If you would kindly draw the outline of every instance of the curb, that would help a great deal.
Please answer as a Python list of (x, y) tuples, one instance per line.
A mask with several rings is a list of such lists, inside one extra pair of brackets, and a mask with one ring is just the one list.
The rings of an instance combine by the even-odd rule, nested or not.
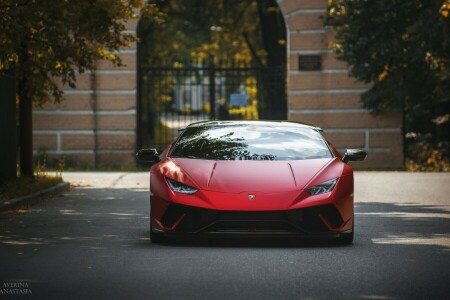
[(32, 204), (38, 201), (42, 197), (50, 196), (55, 195), (69, 188), (70, 184), (66, 182), (62, 182), (52, 187), (27, 195), (15, 198), (0, 204), (0, 211), (2, 212), (7, 211), (16, 207), (29, 204)]

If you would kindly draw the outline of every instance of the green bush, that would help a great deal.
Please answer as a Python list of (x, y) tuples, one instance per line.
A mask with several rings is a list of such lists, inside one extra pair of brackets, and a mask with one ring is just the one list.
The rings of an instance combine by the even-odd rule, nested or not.
[(433, 142), (433, 137), (429, 134), (419, 134), (409, 133), (406, 138), (409, 140), (407, 148), (408, 155), (406, 161), (406, 168), (408, 171), (419, 172), (450, 172), (450, 147), (449, 142), (445, 141), (437, 142)]

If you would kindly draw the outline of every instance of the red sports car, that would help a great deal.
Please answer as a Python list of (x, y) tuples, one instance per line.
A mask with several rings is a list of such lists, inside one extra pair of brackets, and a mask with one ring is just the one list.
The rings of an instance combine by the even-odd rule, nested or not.
[(150, 234), (152, 242), (162, 242), (166, 236), (185, 235), (222, 235), (320, 237), (336, 238), (344, 244), (352, 244), (354, 231), (353, 168), (346, 162), (365, 160), (366, 152), (355, 149), (348, 149), (343, 157), (322, 135), (320, 128), (298, 123), (279, 121), (209, 121), (191, 124), (183, 130), (177, 139), (160, 154), (154, 149), (141, 149), (136, 155), (141, 164), (152, 166), (150, 170), (151, 193)]

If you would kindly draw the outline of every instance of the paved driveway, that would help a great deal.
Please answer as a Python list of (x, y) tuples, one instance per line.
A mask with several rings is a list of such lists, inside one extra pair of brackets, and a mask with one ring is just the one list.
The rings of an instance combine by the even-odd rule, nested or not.
[(296, 243), (279, 241), (235, 241), (155, 245), (149, 241), (148, 173), (64, 173), (64, 179), (73, 183), (73, 188), (60, 196), (34, 206), (32, 210), (0, 216), (0, 298), (15, 299), (20, 292), (27, 299), (448, 299), (450, 294), (450, 174), (433, 174), (390, 172), (357, 172), (355, 176), (356, 216), (355, 242), (353, 246), (341, 247), (325, 244)]

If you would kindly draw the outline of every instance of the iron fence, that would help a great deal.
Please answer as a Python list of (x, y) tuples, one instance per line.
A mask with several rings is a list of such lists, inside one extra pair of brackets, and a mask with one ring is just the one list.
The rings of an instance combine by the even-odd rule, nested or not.
[(179, 130), (194, 122), (209, 120), (236, 120), (245, 119), (249, 120), (264, 119), (284, 119), (286, 114), (285, 66), (267, 67), (255, 67), (247, 66), (241, 62), (215, 62), (212, 58), (206, 61), (185, 63), (173, 62), (150, 67), (140, 68), (138, 74), (139, 78), (138, 97), (138, 147), (163, 149), (168, 144), (178, 135)]

